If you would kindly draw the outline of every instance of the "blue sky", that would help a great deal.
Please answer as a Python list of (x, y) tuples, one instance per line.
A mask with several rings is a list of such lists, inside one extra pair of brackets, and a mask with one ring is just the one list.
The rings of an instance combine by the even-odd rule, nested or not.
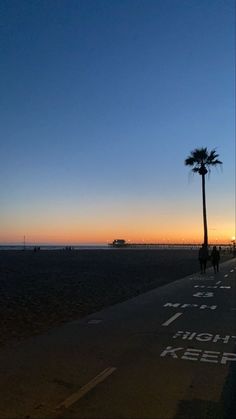
[(213, 170), (208, 184), (208, 213), (210, 227), (220, 237), (234, 235), (235, 144), (234, 115), (235, 2), (231, 0), (157, 0), (15, 1), (3, 1), (0, 6), (1, 18), (1, 146), (1, 215), (3, 225), (0, 242), (19, 242), (25, 233), (31, 242), (104, 242), (120, 236), (134, 240), (161, 240), (166, 235), (170, 241), (172, 233), (187, 240), (186, 224), (202, 233), (200, 178), (189, 179), (188, 170), (183, 163), (190, 151), (197, 147), (216, 148), (224, 164), (222, 172)]

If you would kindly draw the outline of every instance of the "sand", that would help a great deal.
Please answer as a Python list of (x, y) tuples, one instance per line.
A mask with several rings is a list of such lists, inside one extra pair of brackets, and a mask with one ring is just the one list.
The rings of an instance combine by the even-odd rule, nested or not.
[[(0, 309), (1, 329), (0, 346), (16, 339), (19, 340), (36, 334), (40, 334), (65, 322), (77, 319), (103, 308), (128, 299), (149, 290), (176, 280), (199, 270), (196, 250), (170, 249), (109, 249), (105, 250), (40, 251), (35, 253), (31, 250), (21, 251), (0, 251)], [(223, 260), (233, 256), (222, 257)]]

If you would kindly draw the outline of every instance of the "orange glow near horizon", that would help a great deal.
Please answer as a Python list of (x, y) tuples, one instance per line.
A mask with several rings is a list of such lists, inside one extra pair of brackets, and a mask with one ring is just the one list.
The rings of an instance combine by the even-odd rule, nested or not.
[[(165, 243), (169, 244), (178, 243), (182, 244), (193, 243), (201, 243), (203, 240), (203, 230), (201, 226), (194, 226), (194, 228), (186, 228), (184, 231), (177, 227), (167, 231), (155, 228), (151, 231), (150, 229), (139, 228), (138, 231), (134, 231), (134, 229), (120, 226), (119, 228), (94, 228), (86, 229), (86, 227), (80, 227), (80, 229), (64, 228), (57, 229), (53, 228), (43, 229), (38, 230), (34, 229), (29, 229), (24, 235), (23, 231), (8, 232), (8, 234), (1, 234), (0, 241), (3, 244), (17, 243), (21, 244), (23, 242), (24, 236), (27, 243), (32, 243), (59, 244), (103, 244), (101, 243), (107, 244), (118, 238), (124, 239), (128, 242), (133, 243)], [(228, 227), (220, 232), (209, 230), (209, 243), (216, 243), (229, 244), (232, 240), (234, 232), (232, 228)]]
[[(190, 212), (183, 214), (180, 208), (174, 207), (174, 210), (169, 206), (167, 211), (161, 208), (158, 213), (155, 208), (135, 206), (129, 209), (119, 208), (119, 212), (112, 209), (97, 208), (92, 212), (89, 213), (73, 211), (61, 213), (48, 211), (44, 213), (36, 212), (31, 211), (31, 217), (21, 214), (13, 224), (13, 217), (3, 220), (0, 236), (0, 244), (6, 244), (17, 243), (22, 244), (25, 236), (27, 243), (69, 245), (82, 244), (105, 244), (120, 238), (132, 243), (201, 243), (203, 240), (203, 229), (201, 213), (197, 208)], [(235, 235), (235, 227), (233, 222), (231, 213), (220, 217), (213, 212), (209, 217), (208, 226), (209, 243), (230, 243)]]

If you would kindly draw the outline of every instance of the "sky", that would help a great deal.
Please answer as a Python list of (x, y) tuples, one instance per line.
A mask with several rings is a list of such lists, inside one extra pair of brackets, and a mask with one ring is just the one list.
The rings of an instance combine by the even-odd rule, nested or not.
[(27, 243), (69, 244), (106, 243), (119, 238), (132, 242), (173, 243), (201, 242), (203, 238), (201, 180), (199, 175), (192, 175), (183, 162), (192, 150), (200, 147), (215, 148), (223, 165), (222, 169), (213, 168), (206, 181), (209, 240), (215, 243), (229, 243), (235, 232), (235, 0), (29, 0), (2, 0), (0, 6), (1, 23), (0, 30), (0, 92), (1, 121), (0, 152), (0, 197), (0, 244), (21, 243), (25, 235)]

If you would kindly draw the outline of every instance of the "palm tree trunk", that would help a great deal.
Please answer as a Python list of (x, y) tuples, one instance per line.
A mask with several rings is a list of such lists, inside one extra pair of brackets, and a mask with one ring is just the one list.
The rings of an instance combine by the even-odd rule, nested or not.
[(203, 173), (202, 178), (202, 192), (203, 210), (203, 216), (204, 234), (204, 243), (207, 247), (208, 245), (208, 238), (207, 221), (206, 206), (206, 202), (205, 185), (205, 176)]

